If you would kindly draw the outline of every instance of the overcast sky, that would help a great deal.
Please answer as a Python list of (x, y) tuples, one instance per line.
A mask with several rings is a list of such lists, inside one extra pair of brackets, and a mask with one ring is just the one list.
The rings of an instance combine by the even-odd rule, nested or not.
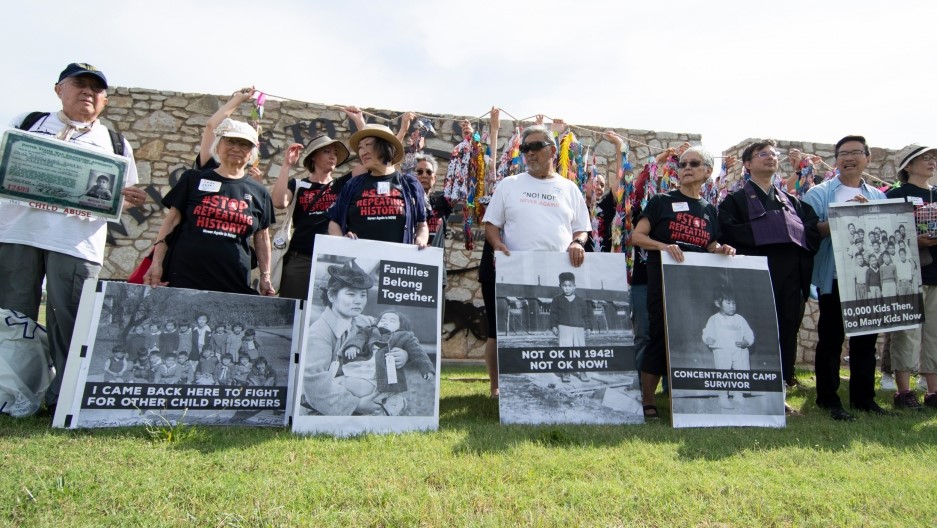
[(699, 133), (708, 149), (719, 152), (751, 136), (832, 143), (845, 134), (863, 133), (874, 146), (896, 149), (912, 142), (935, 144), (937, 106), (934, 102), (937, 3), (925, 1), (776, 2), (659, 0), (654, 2), (521, 0), (458, 2), (446, 0), (348, 1), (166, 1), (149, 2), (86, 0), (81, 2), (41, 1), (6, 3), (0, 27), (0, 63), (9, 88), (0, 105), (0, 119), (5, 125), (18, 113), (59, 108), (52, 86), (68, 62), (89, 62), (105, 72), (111, 85), (225, 95), (249, 83), (268, 93), (310, 102), (477, 116), (495, 105), (520, 118), (540, 113), (578, 125)]

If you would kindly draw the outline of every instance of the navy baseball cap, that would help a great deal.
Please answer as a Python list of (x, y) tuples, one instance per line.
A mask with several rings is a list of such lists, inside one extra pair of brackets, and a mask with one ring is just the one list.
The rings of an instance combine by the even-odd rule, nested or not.
[(109, 87), (104, 73), (92, 65), (85, 63), (71, 63), (61, 72), (57, 83), (61, 83), (64, 79), (84, 75), (91, 75), (99, 79), (106, 90)]

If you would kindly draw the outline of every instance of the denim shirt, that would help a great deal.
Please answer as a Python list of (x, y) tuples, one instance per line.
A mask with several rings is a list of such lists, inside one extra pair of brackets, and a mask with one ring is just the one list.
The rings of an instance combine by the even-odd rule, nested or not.
[[(821, 240), (819, 250), (815, 257), (812, 279), (812, 284), (818, 288), (820, 295), (831, 294), (833, 278), (835, 272), (835, 263), (832, 245), (832, 239), (829, 235)], [(843, 185), (838, 175), (831, 179), (811, 188), (804, 197), (803, 201), (811, 205), (817, 214), (820, 222), (828, 222), (829, 205), (834, 202), (837, 189)], [(869, 185), (863, 180), (857, 191), (870, 200), (881, 200), (886, 199), (884, 193)]]

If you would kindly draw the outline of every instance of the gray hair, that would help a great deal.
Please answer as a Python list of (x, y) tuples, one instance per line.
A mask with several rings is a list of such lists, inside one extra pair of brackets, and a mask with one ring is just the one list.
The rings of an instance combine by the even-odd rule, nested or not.
[[(220, 136), (216, 136), (214, 139), (210, 149), (210, 155), (216, 162), (220, 164), (221, 162), (217, 152), (218, 145), (223, 138)], [(259, 157), (259, 149), (256, 145), (251, 149), (251, 153), (247, 163), (248, 166), (252, 165)]]
[(714, 168), (714, 159), (711, 153), (710, 153), (701, 146), (694, 146), (687, 149), (680, 157), (681, 162), (687, 154), (692, 153), (696, 153), (702, 158), (703, 164), (711, 168)]
[(553, 147), (557, 147), (556, 141), (551, 130), (542, 125), (532, 125), (524, 129), (522, 133), (521, 142), (525, 142), (530, 135), (539, 133), (543, 135), (546, 139)]
[(428, 163), (431, 167), (435, 175), (438, 171), (438, 163), (436, 159), (432, 155), (421, 153), (416, 153), (414, 156), (414, 163), (418, 163), (422, 161)]

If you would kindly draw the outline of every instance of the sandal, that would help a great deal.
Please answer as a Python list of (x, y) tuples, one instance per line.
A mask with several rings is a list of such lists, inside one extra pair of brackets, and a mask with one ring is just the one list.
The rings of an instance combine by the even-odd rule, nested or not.
[(649, 405), (651, 404), (643, 406), (644, 417), (647, 419), (659, 419), (660, 415), (656, 406), (657, 405)]

